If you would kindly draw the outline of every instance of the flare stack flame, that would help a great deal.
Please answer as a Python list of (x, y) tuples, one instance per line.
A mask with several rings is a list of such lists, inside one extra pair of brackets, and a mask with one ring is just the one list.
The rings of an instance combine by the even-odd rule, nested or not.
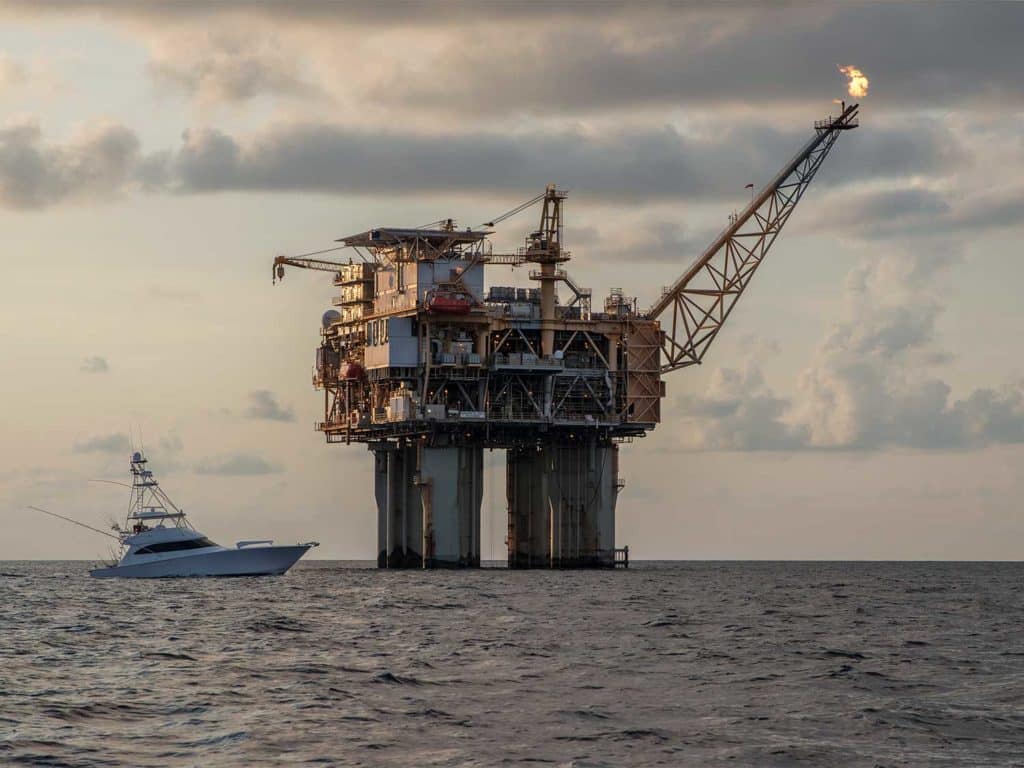
[(848, 87), (848, 92), (851, 97), (861, 99), (867, 95), (869, 86), (869, 80), (863, 72), (853, 65), (838, 66), (839, 71), (849, 78)]

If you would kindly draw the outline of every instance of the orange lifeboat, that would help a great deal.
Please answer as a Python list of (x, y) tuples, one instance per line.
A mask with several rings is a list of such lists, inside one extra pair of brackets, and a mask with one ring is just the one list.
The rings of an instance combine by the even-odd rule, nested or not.
[(340, 378), (344, 380), (352, 380), (362, 378), (364, 374), (364, 370), (360, 364), (352, 361), (347, 361), (341, 364), (339, 372)]
[(433, 290), (427, 293), (425, 304), (427, 312), (438, 314), (468, 314), (472, 308), (473, 302), (470, 296), (462, 292)]

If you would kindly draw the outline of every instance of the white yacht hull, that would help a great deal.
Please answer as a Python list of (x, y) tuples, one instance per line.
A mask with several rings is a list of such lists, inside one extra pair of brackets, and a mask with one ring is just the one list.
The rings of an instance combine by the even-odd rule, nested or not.
[(220, 549), (214, 552), (190, 554), (156, 560), (150, 562), (102, 568), (90, 571), (91, 576), (101, 578), (119, 577), (124, 578), (209, 577), (276, 575), (285, 574), (312, 546), (304, 545), (247, 547), (235, 549)]

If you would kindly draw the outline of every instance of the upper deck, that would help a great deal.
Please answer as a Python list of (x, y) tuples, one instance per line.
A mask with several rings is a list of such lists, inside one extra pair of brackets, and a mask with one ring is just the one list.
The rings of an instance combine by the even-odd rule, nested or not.
[(373, 249), (387, 249), (405, 245), (417, 245), (423, 248), (424, 255), (441, 254), (454, 248), (480, 243), (493, 233), (489, 230), (426, 229), (412, 228), (380, 227), (340, 238), (336, 241), (349, 247)]

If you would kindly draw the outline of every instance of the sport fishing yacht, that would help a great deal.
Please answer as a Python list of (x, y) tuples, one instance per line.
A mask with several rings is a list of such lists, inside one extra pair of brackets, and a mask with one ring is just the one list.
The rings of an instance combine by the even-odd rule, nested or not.
[(92, 577), (123, 577), (146, 578), (171, 577), (279, 575), (289, 570), (310, 548), (318, 546), (317, 542), (289, 545), (276, 545), (270, 540), (239, 541), (234, 548), (218, 545), (193, 527), (182, 510), (176, 506), (160, 487), (141, 452), (134, 452), (131, 457), (131, 503), (124, 528), (115, 526), (122, 549), (120, 560), (111, 566), (90, 571)]

